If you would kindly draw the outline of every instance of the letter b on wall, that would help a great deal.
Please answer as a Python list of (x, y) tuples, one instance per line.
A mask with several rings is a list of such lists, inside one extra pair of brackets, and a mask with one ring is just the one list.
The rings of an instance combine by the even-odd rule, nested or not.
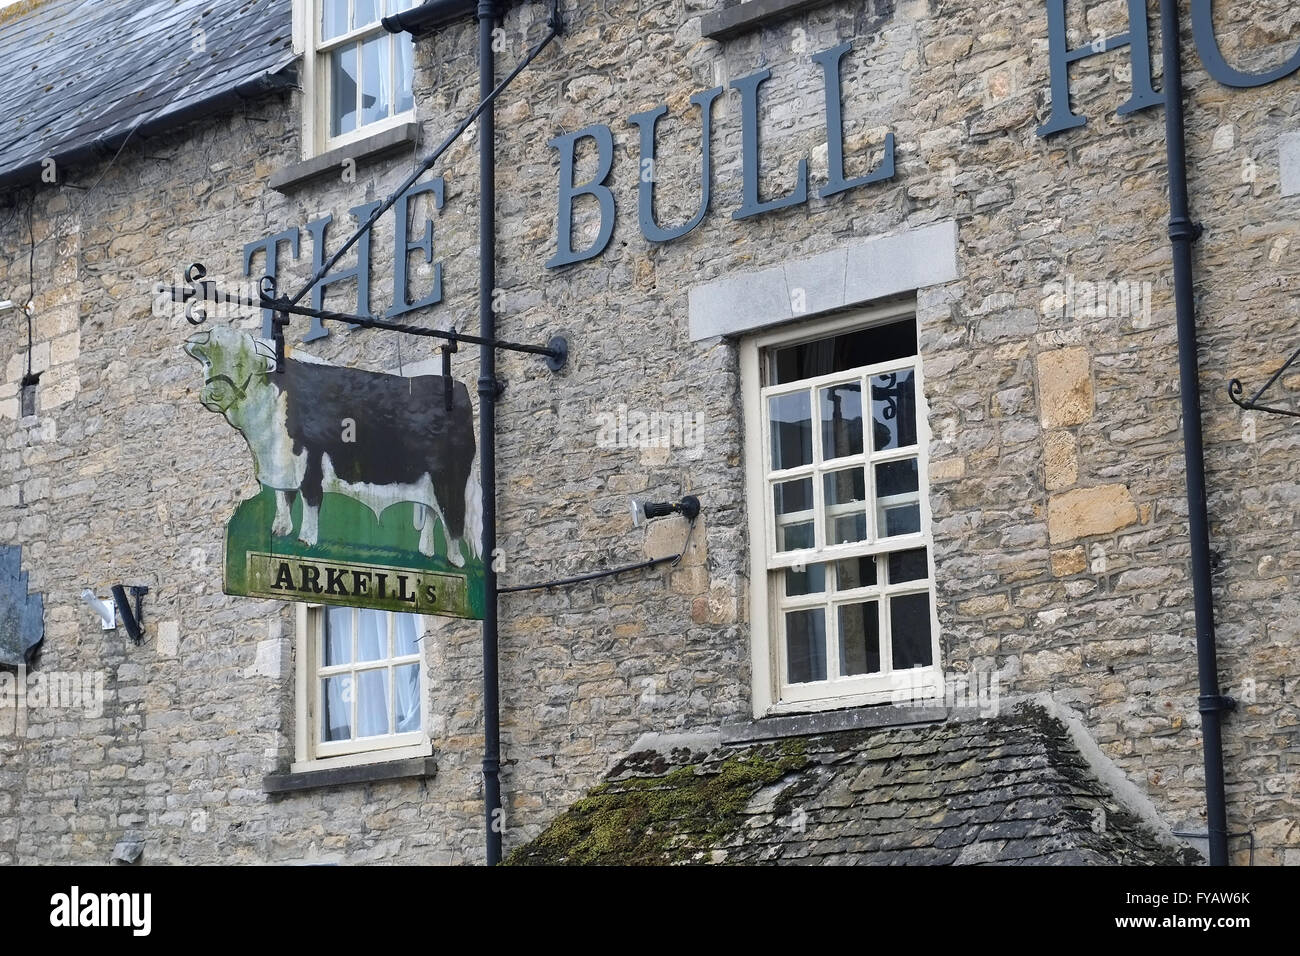
[[(548, 142), (560, 151), (560, 167), (557, 226), (557, 254), (546, 263), (549, 269), (590, 259), (600, 254), (606, 247), (612, 235), (615, 216), (615, 202), (612, 192), (605, 183), (611, 171), (613, 158), (613, 139), (609, 126), (594, 125), (573, 133), (561, 135)], [(586, 250), (574, 251), (572, 232), (574, 199), (582, 195), (594, 196), (599, 203), (600, 223), (597, 238)], [(597, 150), (597, 170), (592, 179), (584, 185), (574, 185), (577, 145), (578, 141), (585, 138), (593, 139)]]

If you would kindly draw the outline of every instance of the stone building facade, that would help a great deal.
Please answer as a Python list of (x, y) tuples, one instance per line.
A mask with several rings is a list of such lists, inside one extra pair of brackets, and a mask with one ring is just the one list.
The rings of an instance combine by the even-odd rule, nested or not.
[[(922, 0), (773, 4), (766, 18), (714, 0), (563, 2), (566, 31), (502, 94), (497, 113), (498, 332), (514, 342), (569, 335), (571, 363), (555, 376), (533, 357), (502, 352), (497, 413), (499, 573), (503, 587), (581, 574), (687, 550), (675, 566), (499, 598), (506, 851), (525, 845), (648, 734), (689, 734), (792, 713), (895, 708), (899, 724), (917, 720), (882, 683), (859, 695), (787, 695), (788, 661), (773, 649), (776, 616), (760, 564), (769, 496), (761, 456), (763, 401), (745, 371), (746, 349), (769, 333), (914, 316), (921, 369), (920, 484), (939, 680), (1043, 699), (1078, 720), (1127, 793), (1179, 833), (1206, 828), (1161, 106), (1119, 115), (1135, 86), (1129, 49), (1082, 57), (1068, 68), (1072, 107), (1087, 125), (1040, 137), (1052, 111), (1048, 2)], [(103, 686), (96, 706), (29, 705), (0, 738), (0, 862), (477, 862), (483, 859), (481, 643), (476, 623), (430, 618), (422, 645), (427, 759), (400, 777), (282, 786), (300, 768), (302, 609), (221, 593), (223, 524), (257, 483), (241, 436), (197, 401), (203, 378), (181, 346), (194, 329), (159, 292), (196, 260), (225, 285), (255, 281), (266, 262), (244, 246), (298, 226), (300, 247), (277, 246), (282, 287), (311, 274), (314, 223), (333, 215), (324, 239), (331, 252), (357, 222), (349, 210), (385, 197), (477, 102), (476, 23), (463, 17), (414, 42), (414, 120), (330, 153), (304, 141), (310, 86), (294, 49), (291, 0), (266, 0), (240, 15), (241, 45), (202, 17), (236, 19), (236, 3), (189, 3), (176, 21), (120, 35), (121, 51), (175, 43), (179, 76), (209, 55), (281, 80), (166, 124), (167, 110), (111, 151), (23, 156), (25, 175), (5, 182), (0, 297), (16, 304), (0, 324), (0, 546), (21, 548), (22, 588), (43, 600), (43, 638), (28, 674), (78, 675)], [(1300, 801), (1295, 514), (1300, 438), (1291, 419), (1241, 410), (1227, 400), (1229, 378), (1260, 385), (1294, 350), (1300, 202), (1300, 72), (1251, 89), (1226, 87), (1207, 71), (1185, 22), (1192, 205), (1206, 231), (1195, 248), (1203, 402), (1221, 683), (1240, 703), (1224, 729), (1229, 817), (1235, 862), (1300, 863)], [(439, 162), (443, 206), (421, 199), (411, 235), (430, 217), (442, 299), (407, 320), (474, 332), (478, 321), (477, 139), (471, 130)], [(598, 256), (554, 268), (563, 137), (597, 125), (612, 131), (613, 234)], [(95, 32), (71, 21), (66, 0), (0, 10), (0, 47), (31, 46), (29, 72), (51, 88), (30, 107), (65, 102), (95, 63), (69, 53)], [(1256, 73), (1286, 61), (1300, 44), (1300, 12), (1287, 0), (1242, 0), (1213, 11), (1224, 59)], [(309, 320), (294, 319), (289, 346), (338, 364), (408, 374), (441, 367), (428, 341), (340, 327), (305, 343)], [(712, 88), (712, 199), (699, 227), (669, 242), (649, 242), (638, 225), (638, 184), (652, 177), (659, 224), (683, 224), (700, 201), (700, 112), (691, 97)], [(808, 199), (744, 218), (744, 78), (767, 69), (757, 93), (762, 201), (788, 196), (806, 159)], [(842, 45), (843, 173), (851, 181), (896, 160), (894, 176), (821, 196), (835, 169), (821, 53)], [(146, 585), (144, 641), (102, 628), (79, 594), (118, 583)], [(545, 5), (510, 4), (500, 25), (498, 78), (547, 33)], [(1128, 3), (1066, 3), (1071, 48), (1130, 31)], [(392, 214), (379, 221), (371, 247), (371, 311), (392, 307)], [(702, 516), (634, 526), (628, 500), (669, 500), (698, 495)], [(572, 248), (590, 247), (605, 220), (592, 196), (575, 199)], [(636, 115), (663, 105), (653, 166), (645, 167)], [(576, 142), (574, 184), (601, 174), (597, 140)], [(689, 422), (663, 443), (609, 423)], [(356, 283), (339, 281), (324, 300), (344, 312), (356, 308)], [(463, 347), (452, 368), (474, 394), (475, 349)], [(411, 255), (411, 294), (431, 288), (432, 265)], [(208, 317), (257, 331), (259, 315)], [(1158, 70), (1159, 18), (1152, 4), (1149, 43)], [(39, 382), (23, 408), (28, 357)], [(31, 22), (58, 41), (32, 42)]]

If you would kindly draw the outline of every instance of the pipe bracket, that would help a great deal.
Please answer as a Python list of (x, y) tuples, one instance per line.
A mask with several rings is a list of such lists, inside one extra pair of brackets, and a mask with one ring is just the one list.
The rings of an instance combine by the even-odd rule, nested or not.
[(1229, 712), (1236, 710), (1237, 702), (1234, 697), (1223, 695), (1203, 695), (1198, 698), (1198, 709), (1200, 713)]

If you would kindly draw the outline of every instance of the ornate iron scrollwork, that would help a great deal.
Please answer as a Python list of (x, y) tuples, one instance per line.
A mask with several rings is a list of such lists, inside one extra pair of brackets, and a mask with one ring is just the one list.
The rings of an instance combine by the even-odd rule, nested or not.
[(1300, 358), (1300, 349), (1297, 349), (1288, 359), (1251, 398), (1244, 400), (1240, 397), (1244, 394), (1244, 386), (1239, 379), (1233, 378), (1228, 385), (1228, 396), (1234, 404), (1247, 411), (1255, 411), (1292, 417), (1300, 417), (1300, 411), (1284, 409), (1260, 404), (1260, 399)]

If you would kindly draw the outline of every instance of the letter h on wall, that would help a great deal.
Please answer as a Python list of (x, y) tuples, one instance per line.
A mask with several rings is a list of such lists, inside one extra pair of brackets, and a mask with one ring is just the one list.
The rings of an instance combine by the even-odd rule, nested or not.
[(1121, 116), (1162, 104), (1164, 98), (1153, 89), (1149, 29), (1146, 0), (1127, 0), (1129, 24), (1127, 32), (1078, 48), (1070, 49), (1067, 29), (1066, 0), (1047, 0), (1048, 25), (1051, 71), (1051, 114), (1048, 122), (1036, 131), (1042, 137), (1086, 125), (1086, 118), (1073, 113), (1070, 103), (1069, 68), (1071, 64), (1089, 57), (1128, 46), (1131, 60), (1132, 97), (1117, 110)]

